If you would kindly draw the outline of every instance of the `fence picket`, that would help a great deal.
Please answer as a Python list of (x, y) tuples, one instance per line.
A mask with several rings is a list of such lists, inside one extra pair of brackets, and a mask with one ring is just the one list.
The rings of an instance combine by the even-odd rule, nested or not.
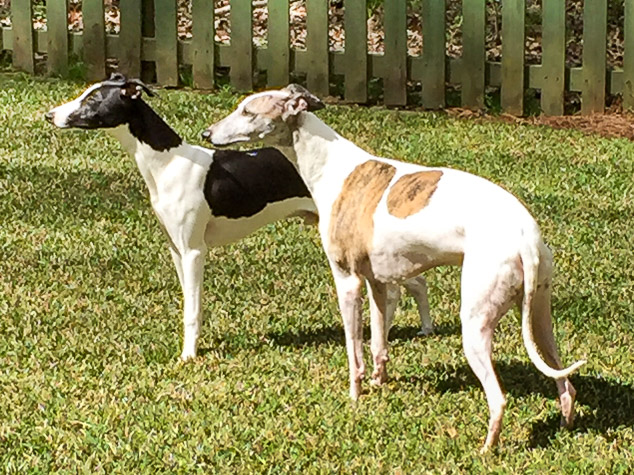
[(230, 4), (231, 8), (230, 18), (231, 24), (231, 46), (233, 51), (230, 74), (232, 85), (237, 89), (243, 91), (248, 91), (252, 89), (253, 85), (253, 56), (252, 33), (252, 7), (251, 0), (232, 0)]
[(279, 87), (287, 85), (289, 81), (290, 71), (290, 27), (289, 0), (269, 0), (268, 5), (268, 47), (269, 53), (267, 67), (267, 84), (271, 87)]
[(47, 19), (47, 28), (48, 50), (47, 67), (49, 74), (55, 75), (66, 76), (68, 72), (68, 9), (67, 0), (60, 0), (56, 1), (48, 1), (46, 15)]
[(367, 52), (367, 0), (345, 0), (344, 5), (345, 51), (345, 84), (344, 97), (347, 102), (363, 103), (367, 102), (368, 67)]
[(485, 77), (485, 0), (463, 0), (463, 48), (461, 74), (462, 106), (473, 109), (484, 109)]
[(155, 16), (156, 59), (156, 67), (157, 81), (160, 85), (167, 86), (177, 86), (178, 82), (177, 33), (177, 11), (176, 0), (155, 0), (155, 12), (159, 12)]
[(624, 23), (624, 42), (625, 46), (624, 57), (623, 76), (623, 104), (626, 109), (634, 109), (634, 0), (625, 0)]
[(13, 52), (12, 59), (14, 68), (30, 73), (34, 73), (34, 46), (32, 16), (32, 9), (31, 0), (13, 0), (11, 4), (12, 25), (13, 35)]
[(582, 114), (589, 114), (603, 112), (605, 104), (606, 78), (607, 8), (607, 0), (584, 1), (583, 26), (583, 84), (582, 88), (581, 109)]
[(106, 44), (105, 37), (104, 4), (102, 0), (83, 0), (82, 8), (83, 22), (83, 60), (87, 68), (87, 79), (90, 81), (96, 81), (104, 79), (106, 74)]
[(119, 46), (118, 59), (119, 57), (119, 71), (128, 76), (138, 78), (141, 74), (142, 15), (141, 0), (125, 0), (120, 3), (120, 23)]
[(422, 84), (422, 104), (424, 108), (435, 109), (445, 107), (445, 58), (446, 54), (445, 35), (446, 22), (445, 15), (445, 0), (423, 0), (421, 15), (422, 19), (423, 49), (422, 53), (423, 67), (421, 80)]
[(307, 24), (307, 28), (306, 47), (309, 58), (307, 66), (307, 86), (310, 91), (320, 97), (326, 97), (329, 93), (329, 67), (328, 24), (328, 1), (320, 0), (306, 0)]
[(211, 89), (214, 85), (214, 51), (215, 47), (214, 38), (215, 34), (214, 23), (214, 12), (213, 3), (206, 0), (193, 0), (192, 5), (192, 25), (193, 61), (192, 70), (194, 87), (202, 89)]
[(525, 0), (503, 0), (502, 9), (502, 67), (501, 106), (505, 112), (517, 115), (523, 115), (524, 80), (525, 19)]
[(565, 3), (560, 0), (542, 0), (542, 59), (543, 81), (541, 91), (541, 109), (545, 115), (562, 115), (564, 110), (565, 66)]
[(384, 91), (384, 101), (386, 105), (405, 105), (407, 101), (407, 89), (406, 91), (407, 80), (407, 7), (406, 0), (385, 0), (384, 4), (385, 52), (385, 58), (387, 63), (386, 74), (383, 79)]

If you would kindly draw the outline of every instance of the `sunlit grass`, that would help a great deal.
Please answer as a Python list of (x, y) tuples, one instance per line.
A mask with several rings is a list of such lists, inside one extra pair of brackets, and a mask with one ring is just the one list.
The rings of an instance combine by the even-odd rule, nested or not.
[[(181, 342), (181, 297), (164, 238), (150, 208), (146, 190), (133, 161), (102, 131), (59, 131), (43, 121), (43, 112), (79, 93), (85, 85), (4, 74), (0, 79), (0, 465), (7, 471), (154, 472), (158, 471), (382, 473), (436, 471), (627, 472), (634, 462), (634, 361), (633, 206), (634, 146), (628, 141), (589, 137), (573, 131), (454, 119), (439, 113), (397, 112), (374, 108), (330, 107), (319, 113), (334, 129), (375, 153), (422, 163), (460, 168), (487, 177), (519, 196), (534, 214), (555, 254), (554, 315), (557, 337), (564, 363), (587, 357), (589, 363), (573, 379), (579, 398), (579, 416), (574, 431), (560, 430), (555, 385), (531, 366), (521, 343), (517, 312), (503, 319), (496, 337), (496, 363), (509, 399), (500, 449), (485, 457), (478, 455), (488, 417), (485, 399), (462, 354), (458, 317), (459, 270), (441, 269), (429, 272), (431, 311), (439, 333), (427, 338), (416, 337), (417, 317), (412, 299), (402, 301), (391, 338), (390, 382), (382, 389), (369, 389), (354, 407), (348, 399), (346, 357), (333, 286), (315, 230), (293, 221), (270, 226), (238, 244), (210, 251), (206, 269), (201, 356), (189, 365), (178, 362)], [(240, 98), (224, 90), (215, 95), (163, 90), (150, 103), (192, 144), (204, 128), (230, 111)]]

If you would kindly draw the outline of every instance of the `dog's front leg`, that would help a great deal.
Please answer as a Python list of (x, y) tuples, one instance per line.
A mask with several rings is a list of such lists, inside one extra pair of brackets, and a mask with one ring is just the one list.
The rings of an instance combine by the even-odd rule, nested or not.
[(388, 354), (387, 341), (387, 337), (389, 329), (388, 324), (391, 325), (396, 305), (394, 299), (388, 298), (390, 294), (394, 295), (393, 283), (388, 285), (377, 282), (368, 281), (368, 293), (370, 306), (371, 322), (371, 346), (374, 368), (372, 375), (371, 384), (376, 385), (382, 385), (387, 379), (387, 375), (386, 364), (389, 359)]
[(346, 342), (346, 346), (349, 364), (350, 388), (350, 396), (353, 400), (357, 400), (361, 393), (361, 382), (364, 376), (365, 368), (363, 360), (362, 335), (362, 297), (361, 293), (362, 283), (362, 279), (354, 275), (347, 275), (340, 272), (337, 267), (333, 265), (333, 274), (338, 295), (339, 305), (343, 320)]
[(195, 357), (202, 318), (201, 300), (205, 253), (206, 249), (188, 249), (180, 255), (182, 267), (182, 282), (184, 301), (184, 335), (183, 350), (181, 358), (185, 360)]
[(184, 285), (183, 281), (183, 277), (182, 260), (179, 252), (174, 247), (170, 246), (170, 251), (172, 258), (177, 274), (180, 286), (184, 292), (183, 284)]

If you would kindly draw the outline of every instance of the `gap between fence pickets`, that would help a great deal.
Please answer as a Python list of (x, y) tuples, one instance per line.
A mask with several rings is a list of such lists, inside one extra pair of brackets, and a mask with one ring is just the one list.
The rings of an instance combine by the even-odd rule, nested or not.
[[(217, 15), (223, 14), (229, 12), (231, 8), (231, 4), (221, 7), (215, 9), (214, 12)], [(268, 0), (257, 0), (252, 2), (252, 6), (255, 8), (259, 8), (262, 7), (267, 6), (268, 2)]]

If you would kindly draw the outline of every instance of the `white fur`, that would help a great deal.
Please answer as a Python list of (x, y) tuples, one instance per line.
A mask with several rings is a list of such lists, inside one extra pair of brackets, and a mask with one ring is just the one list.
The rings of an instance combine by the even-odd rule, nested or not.
[[(311, 197), (296, 197), (268, 204), (265, 208), (253, 215), (236, 219), (213, 215), (204, 197), (203, 188), (208, 170), (214, 158), (214, 150), (185, 143), (165, 151), (158, 151), (138, 140), (131, 134), (127, 125), (106, 129), (135, 160), (148, 189), (153, 209), (170, 242), (170, 251), (184, 295), (184, 339), (181, 357), (185, 360), (196, 356), (202, 318), (201, 304), (204, 263), (208, 248), (228, 244), (243, 238), (267, 224), (302, 213), (315, 214), (317, 210)], [(429, 315), (425, 279), (420, 275), (406, 282), (405, 286), (417, 301), (421, 320), (421, 333), (428, 334), (434, 330)], [(97, 84), (88, 89), (76, 99), (55, 108), (49, 112), (51, 120), (56, 126), (63, 128), (68, 127), (68, 117), (81, 106), (83, 99), (101, 85)], [(399, 294), (393, 293), (397, 299)]]
[[(512, 305), (522, 303), (522, 335), (530, 358), (541, 372), (556, 379), (565, 423), (570, 424), (574, 416), (574, 389), (567, 378), (583, 361), (562, 370), (553, 335), (550, 314), (550, 296), (552, 256), (542, 240), (537, 224), (523, 205), (511, 194), (483, 178), (448, 168), (429, 168), (370, 155), (339, 135), (306, 109), (314, 97), (304, 90), (304, 95), (289, 89), (271, 92), (278, 102), (277, 108), (293, 113), (283, 116), (247, 117), (243, 106), (254, 98), (248, 97), (232, 114), (209, 128), (207, 133), (212, 143), (222, 145), (264, 137), (266, 143), (279, 147), (296, 164), (316, 203), (320, 216), (319, 232), (333, 272), (344, 323), (350, 373), (350, 394), (353, 399), (359, 398), (364, 370), (362, 347), (360, 288), (364, 277), (371, 288), (371, 345), (374, 367), (372, 381), (379, 385), (386, 380), (387, 335), (385, 318), (389, 318), (390, 307), (383, 295), (394, 291), (393, 285), (432, 267), (443, 265), (462, 265), (461, 311), (464, 350), (471, 367), (483, 385), (490, 408), (490, 425), (483, 451), (497, 444), (506, 403), (491, 361), (493, 332), (499, 320)], [(342, 191), (346, 179), (355, 168), (369, 159), (388, 163), (397, 169), (374, 212), (372, 248), (369, 252), (370, 269), (361, 275), (340, 267), (331, 252), (330, 222), (333, 205)], [(427, 205), (410, 216), (399, 218), (389, 213), (386, 202), (390, 187), (402, 176), (427, 170), (442, 171), (442, 175)]]

